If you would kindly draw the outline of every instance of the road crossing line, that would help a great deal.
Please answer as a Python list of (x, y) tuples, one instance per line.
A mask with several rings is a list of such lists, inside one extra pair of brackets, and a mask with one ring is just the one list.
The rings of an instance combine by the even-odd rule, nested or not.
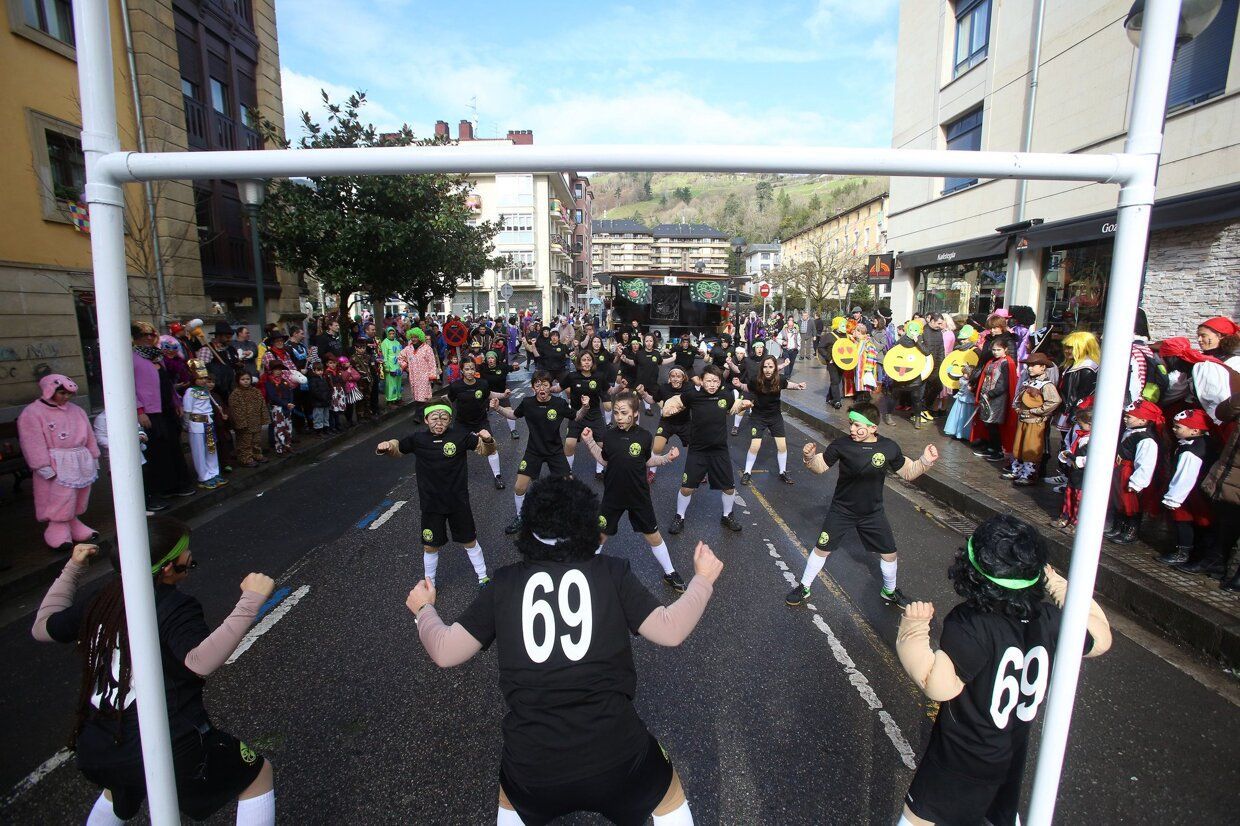
[(19, 798), (52, 772), (73, 757), (74, 752), (66, 748), (62, 748), (28, 775), (16, 784), (5, 798), (0, 801), (0, 811), (6, 809)]
[(394, 502), (390, 499), (385, 499), (378, 505), (364, 516), (355, 526), (359, 529), (364, 529), (371, 525), (375, 519), (377, 519), (382, 511)]
[(404, 500), (398, 500), (391, 504), (391, 506), (376, 519), (368, 525), (368, 530), (376, 530), (383, 526), (388, 521), (408, 502)]
[(266, 633), (296, 605), (310, 590), (310, 585), (303, 585), (280, 603), (248, 632), (234, 651), (226, 661), (226, 665), (233, 663), (253, 645), (260, 637)]

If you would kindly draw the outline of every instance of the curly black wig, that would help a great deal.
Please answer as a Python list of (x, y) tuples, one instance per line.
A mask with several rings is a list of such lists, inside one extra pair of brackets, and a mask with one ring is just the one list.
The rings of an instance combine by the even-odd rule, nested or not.
[(983, 571), (992, 576), (1004, 579), (1038, 579), (1037, 583), (1027, 588), (1017, 590), (1002, 587), (988, 579), (969, 561), (967, 549), (961, 547), (947, 574), (955, 590), (972, 607), (984, 613), (996, 613), (1019, 619), (1032, 619), (1038, 603), (1045, 597), (1045, 578), (1042, 571), (1047, 563), (1047, 547), (1039, 532), (1031, 525), (1010, 515), (999, 514), (981, 523), (972, 535), (974, 558)]
[[(534, 482), (527, 492), (521, 511), (522, 526), (516, 543), (518, 550), (526, 560), (565, 562), (589, 560), (599, 547), (599, 500), (590, 487), (575, 479), (565, 477), (544, 479)], [(558, 540), (550, 545), (537, 538)]]
[(1011, 305), (1009, 310), (1015, 323), (1031, 328), (1035, 324), (1036, 318), (1036, 312), (1032, 307), (1024, 305)]

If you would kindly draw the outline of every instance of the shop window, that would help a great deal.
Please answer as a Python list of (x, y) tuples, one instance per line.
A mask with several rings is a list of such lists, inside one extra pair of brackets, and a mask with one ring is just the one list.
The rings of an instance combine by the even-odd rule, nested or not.
[(1200, 35), (1177, 51), (1170, 78), (1167, 106), (1168, 111), (1184, 108), (1222, 94), (1226, 86), (1240, 0), (1224, 0), (1214, 20)]
[(991, 0), (959, 0), (955, 3), (956, 31), (953, 77), (958, 76), (984, 60), (988, 53), (988, 47)]
[(1106, 243), (1063, 248), (1053, 248), (1049, 251), (1044, 279), (1044, 315), (1047, 323), (1065, 333), (1076, 330), (1101, 331), (1103, 323), (1107, 282), (1111, 268), (1112, 244)]
[[(983, 110), (979, 108), (944, 126), (947, 150), (977, 151), (981, 149)], [(977, 177), (949, 177), (944, 179), (943, 195), (977, 183)]]
[(1003, 256), (934, 267), (923, 268), (918, 271), (917, 306), (922, 313), (942, 312), (959, 319), (971, 317), (980, 322), (996, 308), (1003, 305), (1003, 296), (1006, 279), (1006, 260)]

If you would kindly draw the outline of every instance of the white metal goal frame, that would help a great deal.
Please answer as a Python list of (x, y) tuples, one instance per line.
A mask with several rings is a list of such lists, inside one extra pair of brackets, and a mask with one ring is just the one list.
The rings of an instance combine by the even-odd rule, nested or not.
[[(524, 146), (479, 149), (468, 146), (156, 153), (120, 152), (118, 137), (108, 0), (77, 0), (73, 3), (92, 249), (105, 403), (111, 422), (136, 420), (122, 213), (124, 184), (169, 179), (215, 178), (258, 179), (295, 176), (429, 173), (540, 172), (569, 169), (604, 171), (778, 172), (1060, 180), (1118, 184), (1118, 210), (1093, 428), (1080, 518), (1074, 541), (1068, 590), (1050, 686), (1029, 816), (1032, 826), (1048, 826), (1052, 820), (1069, 731), (1101, 545), (1112, 465), (1120, 428), (1129, 350), (1138, 302), (1162, 140), (1165, 105), (1182, 0), (1149, 0), (1145, 11), (1126, 140), (1122, 153), (1073, 154), (862, 149), (815, 147), (620, 145)], [(151, 577), (137, 430), (115, 426), (111, 435), (112, 485), (134, 680), (151, 817), (156, 826), (179, 823)]]

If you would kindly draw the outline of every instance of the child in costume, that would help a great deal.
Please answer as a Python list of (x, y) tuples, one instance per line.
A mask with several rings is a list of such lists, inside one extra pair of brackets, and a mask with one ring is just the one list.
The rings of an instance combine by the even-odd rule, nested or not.
[(385, 332), (385, 338), (379, 343), (380, 363), (380, 370), (384, 380), (385, 401), (389, 407), (400, 403), (402, 394), (402, 368), (399, 362), (399, 356), (401, 352), (401, 345), (397, 337), (397, 331), (395, 327), (388, 326)]
[(216, 414), (216, 404), (208, 387), (208, 374), (205, 366), (200, 360), (190, 360), (189, 365), (194, 383), (186, 390), (182, 400), (183, 419), (189, 442), (192, 460), (198, 479), (198, 487), (205, 490), (213, 490), (228, 484), (221, 478), (218, 456), (218, 444), (214, 422)]
[(308, 392), (311, 400), (313, 429), (316, 435), (323, 436), (332, 429), (330, 423), (330, 411), (332, 390), (322, 362), (316, 359), (310, 362), (310, 374), (308, 378)]
[(358, 377), (355, 382), (355, 391), (354, 395), (355, 411), (357, 418), (362, 420), (370, 418), (372, 412), (370, 408), (370, 397), (374, 379), (374, 368), (373, 359), (366, 339), (358, 338), (353, 341), (354, 352), (349, 359), (352, 369), (357, 373)]
[(1047, 375), (1047, 370), (1055, 364), (1049, 357), (1041, 353), (1035, 353), (1024, 360), (1025, 378), (1019, 389), (1014, 403), (1018, 420), (1012, 449), (1013, 457), (1007, 471), (1002, 474), (1003, 478), (1012, 480), (1013, 484), (1019, 486), (1029, 486), (1034, 484), (1046, 451), (1050, 417), (1062, 401), (1054, 384)]
[(971, 434), (973, 441), (982, 443), (973, 452), (991, 462), (1002, 462), (1006, 453), (1010, 454), (1015, 435), (1016, 419), (1013, 409), (1016, 386), (1016, 365), (1011, 357), (1012, 339), (1005, 334), (990, 337), (987, 343), (993, 357), (981, 368), (981, 376), (977, 383), (975, 397), (978, 407), (978, 411)]
[(213, 425), (217, 447), (218, 460), (222, 470), (227, 473), (231, 473), (236, 454), (234, 443), (233, 425), (228, 412), (228, 395), (217, 389), (214, 379), (208, 374), (207, 383), (207, 388), (211, 395), (214, 409), (217, 413), (213, 418)]
[(260, 388), (268, 405), (271, 419), (270, 441), (277, 455), (292, 453), (292, 412), (294, 408), (293, 390), (295, 385), (287, 378), (284, 365), (279, 362), (272, 362), (263, 376)]
[(237, 386), (229, 396), (228, 408), (235, 435), (237, 460), (241, 467), (252, 467), (268, 461), (262, 454), (260, 439), (263, 425), (270, 421), (270, 414), (264, 402), (261, 392), (254, 386), (253, 379), (245, 370), (239, 370), (237, 377)]
[(1060, 515), (1052, 524), (1070, 533), (1074, 532), (1079, 516), (1088, 446), (1092, 425), (1092, 409), (1083, 409), (1076, 412), (1076, 423), (1066, 447), (1059, 454), (1059, 461), (1064, 470), (1065, 480), (1064, 497)]
[(1204, 538), (1205, 530), (1211, 523), (1211, 511), (1209, 503), (1198, 487), (1207, 467), (1208, 438), (1211, 422), (1203, 409), (1191, 407), (1175, 415), (1171, 429), (1177, 441), (1171, 456), (1172, 477), (1162, 498), (1162, 507), (1167, 508), (1174, 526), (1176, 543), (1175, 549), (1158, 556), (1158, 562), (1179, 567), (1187, 564), (1193, 555), (1198, 533)]
[(1111, 506), (1113, 510), (1112, 528), (1104, 532), (1104, 536), (1119, 544), (1129, 544), (1136, 541), (1143, 511), (1154, 512), (1155, 504), (1151, 490), (1151, 484), (1158, 461), (1160, 428), (1164, 420), (1162, 410), (1152, 402), (1142, 400), (1126, 407), (1123, 430), (1117, 449), (1116, 458), (1117, 468), (1112, 480)]

